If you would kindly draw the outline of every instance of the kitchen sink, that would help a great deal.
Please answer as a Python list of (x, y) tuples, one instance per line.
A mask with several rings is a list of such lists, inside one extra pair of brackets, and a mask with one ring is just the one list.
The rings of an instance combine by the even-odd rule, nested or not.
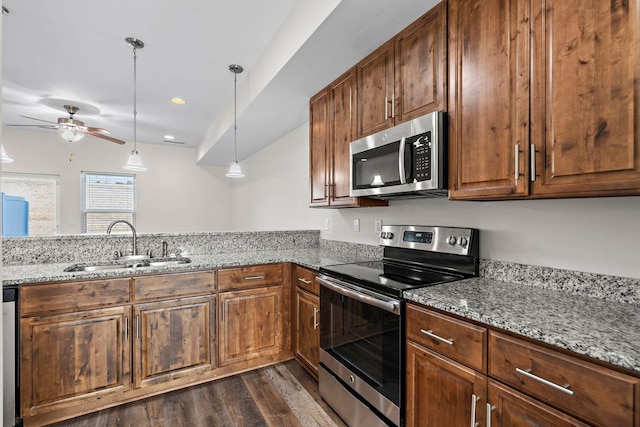
[(64, 269), (65, 272), (90, 272), (110, 270), (114, 270), (131, 269), (143, 267), (158, 267), (179, 265), (192, 263), (190, 258), (161, 258), (155, 259), (151, 258), (133, 262), (120, 263), (116, 262), (106, 263), (107, 262), (88, 263), (81, 263), (72, 265)]

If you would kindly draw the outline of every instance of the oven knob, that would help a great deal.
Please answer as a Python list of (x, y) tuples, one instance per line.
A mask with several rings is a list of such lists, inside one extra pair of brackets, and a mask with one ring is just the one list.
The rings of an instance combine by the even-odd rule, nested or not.
[(458, 244), (463, 247), (467, 246), (468, 240), (464, 237), (460, 237)]
[(448, 243), (450, 245), (455, 245), (457, 241), (456, 237), (454, 236), (449, 236), (448, 238), (447, 236), (446, 243)]

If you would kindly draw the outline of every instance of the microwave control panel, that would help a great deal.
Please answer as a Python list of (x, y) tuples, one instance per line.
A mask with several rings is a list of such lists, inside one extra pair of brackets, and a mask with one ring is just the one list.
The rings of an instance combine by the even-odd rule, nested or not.
[(427, 181), (431, 180), (432, 135), (430, 130), (421, 134), (415, 135), (407, 139), (407, 143), (413, 145), (413, 166), (414, 170), (413, 176), (415, 182), (422, 181)]

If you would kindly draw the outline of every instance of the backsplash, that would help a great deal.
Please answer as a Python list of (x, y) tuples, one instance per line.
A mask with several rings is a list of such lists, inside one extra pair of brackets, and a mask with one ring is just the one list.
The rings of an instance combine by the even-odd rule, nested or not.
[[(169, 253), (202, 254), (297, 249), (318, 248), (321, 233), (317, 230), (292, 231), (211, 232), (195, 233), (165, 233), (139, 234), (137, 240), (138, 253), (145, 254), (149, 249), (156, 258), (162, 254), (162, 241), (167, 241)], [(116, 250), (126, 253), (131, 252), (132, 242), (131, 235), (73, 235), (42, 237), (8, 237), (2, 239), (3, 265), (14, 265), (93, 261), (100, 259), (114, 259)]]
[(640, 304), (640, 279), (630, 278), (560, 269), (548, 267), (536, 266), (489, 260), (481, 260), (480, 267), (480, 276), (496, 280), (527, 285), (605, 300), (625, 303)]

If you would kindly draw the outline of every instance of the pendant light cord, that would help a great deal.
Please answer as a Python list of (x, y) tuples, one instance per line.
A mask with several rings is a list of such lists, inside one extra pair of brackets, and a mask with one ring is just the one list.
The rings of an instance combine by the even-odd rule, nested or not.
[(234, 71), (234, 162), (237, 163), (237, 71), (238, 70)]
[(134, 45), (133, 49), (134, 67), (134, 82), (133, 99), (134, 109), (133, 113), (134, 125), (133, 131), (134, 143), (134, 151), (138, 152), (137, 151), (137, 61), (136, 48)]

